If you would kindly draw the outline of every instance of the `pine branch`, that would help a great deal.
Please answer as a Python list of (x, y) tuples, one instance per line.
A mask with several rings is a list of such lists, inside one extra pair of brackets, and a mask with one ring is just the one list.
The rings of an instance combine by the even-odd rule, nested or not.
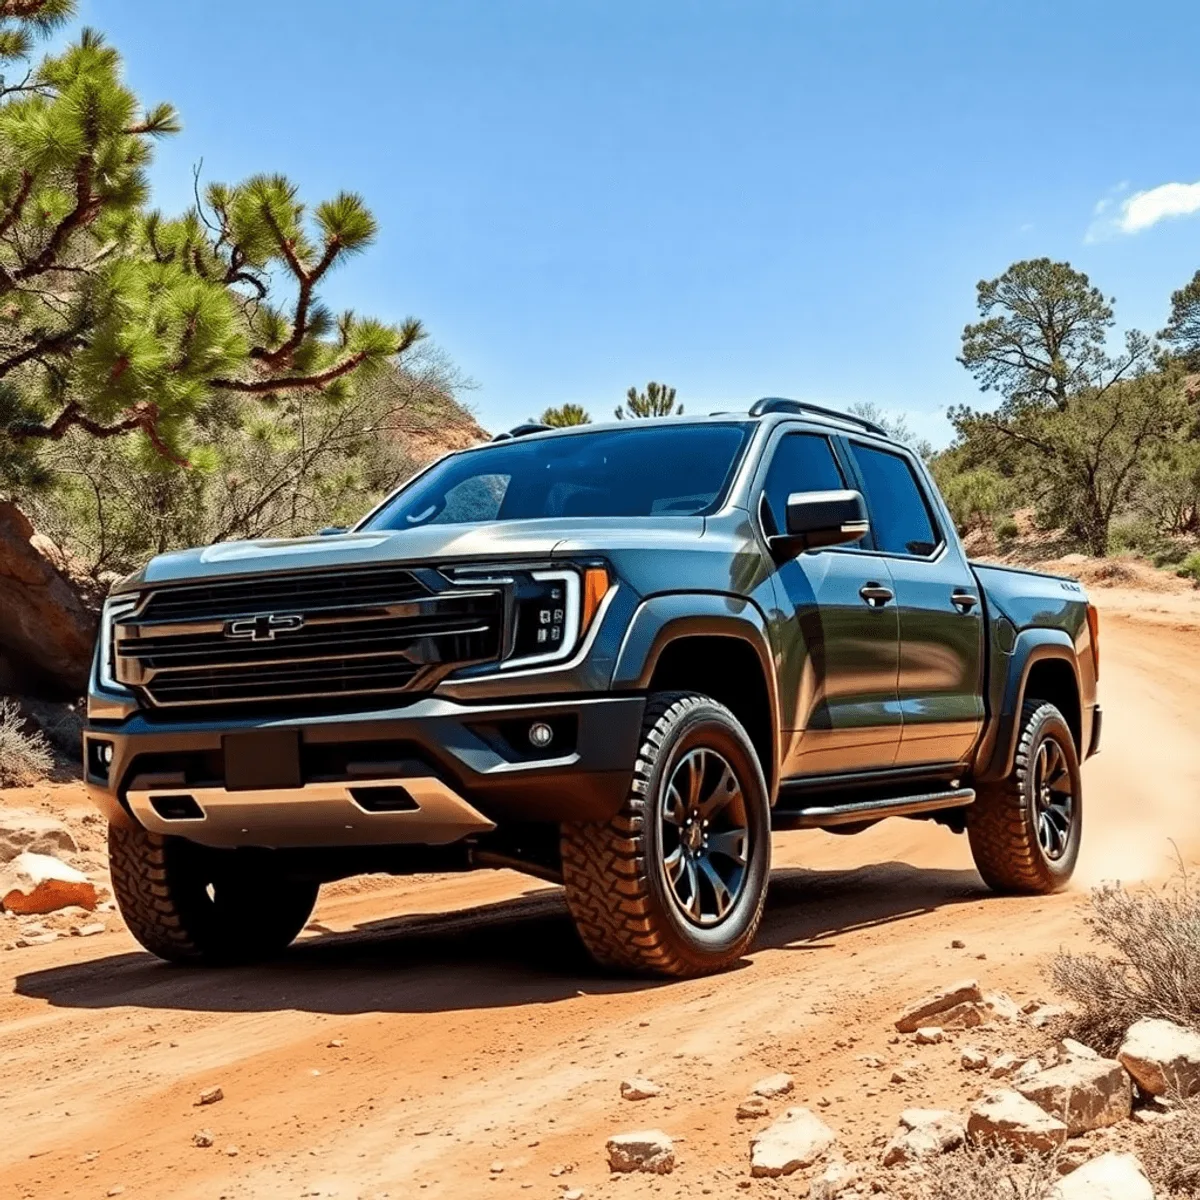
[(169, 461), (180, 467), (189, 468), (191, 464), (171, 449), (163, 439), (157, 428), (160, 413), (156, 404), (136, 405), (124, 419), (105, 425), (86, 416), (78, 402), (71, 401), (50, 424), (27, 422), (11, 425), (6, 432), (15, 442), (31, 439), (61, 440), (72, 428), (78, 427), (97, 439), (107, 439), (141, 429), (157, 452)]
[(8, 211), (0, 220), (0, 237), (3, 237), (20, 217), (33, 187), (34, 179), (33, 173), (26, 168), (22, 173), (22, 180), (21, 185)]
[(82, 336), (85, 326), (80, 326), (57, 334), (45, 337), (6, 359), (0, 361), (0, 377), (6, 376), (11, 371), (31, 360), (40, 359), (43, 355), (63, 354), (84, 344)]
[(280, 377), (252, 380), (212, 379), (208, 381), (211, 387), (222, 390), (246, 393), (261, 394), (323, 386), (352, 371), (368, 357), (367, 351), (361, 351), (323, 372), (309, 375)]

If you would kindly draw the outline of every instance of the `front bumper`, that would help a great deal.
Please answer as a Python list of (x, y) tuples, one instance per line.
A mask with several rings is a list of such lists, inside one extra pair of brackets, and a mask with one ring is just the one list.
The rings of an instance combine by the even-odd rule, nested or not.
[[(91, 722), (84, 733), (85, 776), (92, 799), (112, 822), (129, 823), (215, 845), (312, 846), (442, 843), (506, 823), (605, 820), (616, 814), (627, 796), (638, 748), (645, 698), (628, 695), (540, 703), (464, 704), (430, 696), (401, 708), (364, 713), (216, 722), (163, 722), (141, 712), (119, 723)], [(240, 789), (226, 777), (225, 735), (267, 731), (295, 731), (299, 778)], [(380, 787), (403, 788), (418, 808), (375, 812), (369, 791)], [(545, 751), (533, 750), (523, 732), (536, 720), (549, 724), (556, 735)]]

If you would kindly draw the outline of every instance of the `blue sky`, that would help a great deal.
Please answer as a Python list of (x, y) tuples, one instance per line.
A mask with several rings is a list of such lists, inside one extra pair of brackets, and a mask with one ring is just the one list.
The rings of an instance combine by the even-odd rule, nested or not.
[(1200, 75), (1194, 65), (1200, 18), (1194, 0), (1137, 6), (1096, 0), (348, 0), (339, 6), (305, 0), (81, 0), (81, 19), (104, 30), (125, 55), (129, 80), (144, 100), (176, 103), (186, 129), (161, 148), (152, 174), (157, 204), (174, 211), (190, 202), (192, 164), (203, 159), (205, 178), (232, 181), (258, 171), (286, 172), (314, 202), (346, 187), (363, 193), (382, 224), (378, 244), (332, 279), (329, 302), (395, 320), (412, 313), (477, 386), (467, 397), (486, 427), (497, 429), (569, 400), (606, 419), (631, 383), (666, 379), (695, 412), (770, 393), (841, 404), (865, 399), (908, 414), (920, 432), (945, 442), (944, 406), (978, 397), (955, 357), (962, 325), (974, 315), (974, 284), (1023, 256), (1068, 258), (1117, 300), (1120, 325), (1160, 329), (1173, 291), (1200, 269), (1200, 189), (1156, 190), (1200, 180)]

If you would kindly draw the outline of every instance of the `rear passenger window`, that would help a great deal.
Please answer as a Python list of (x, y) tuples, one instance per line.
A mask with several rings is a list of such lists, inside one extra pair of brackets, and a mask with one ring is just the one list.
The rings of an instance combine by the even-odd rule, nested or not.
[(774, 536), (786, 530), (786, 506), (790, 493), (844, 489), (846, 485), (828, 440), (823, 436), (795, 432), (782, 438), (774, 453), (763, 489), (773, 528), (767, 531)]
[(927, 556), (935, 551), (940, 540), (935, 528), (921, 488), (908, 461), (901, 456), (851, 442), (850, 448), (863, 478), (873, 534), (877, 549), (882, 552)]

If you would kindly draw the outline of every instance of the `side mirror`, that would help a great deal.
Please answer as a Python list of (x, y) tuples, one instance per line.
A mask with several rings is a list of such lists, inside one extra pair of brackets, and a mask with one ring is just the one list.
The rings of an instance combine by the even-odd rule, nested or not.
[(786, 514), (787, 533), (771, 539), (772, 550), (794, 555), (806, 550), (858, 541), (869, 531), (868, 515), (863, 495), (855, 490), (800, 492), (789, 495)]

